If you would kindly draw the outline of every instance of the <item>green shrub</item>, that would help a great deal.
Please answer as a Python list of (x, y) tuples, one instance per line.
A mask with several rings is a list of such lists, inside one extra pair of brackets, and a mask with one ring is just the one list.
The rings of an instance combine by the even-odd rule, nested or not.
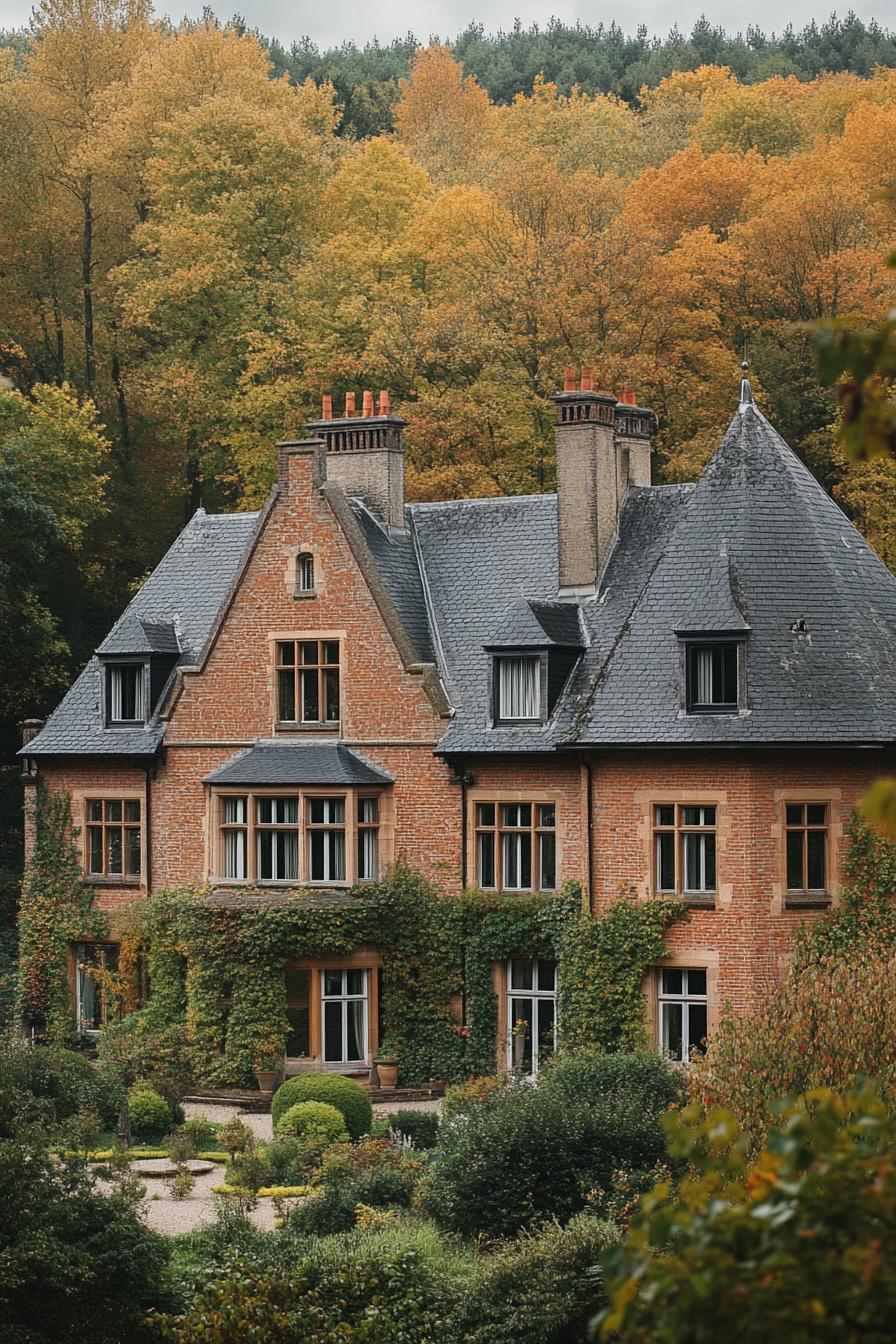
[(538, 1086), (540, 1091), (559, 1096), (573, 1104), (586, 1103), (610, 1097), (622, 1097), (635, 1104), (642, 1104), (651, 1115), (656, 1115), (670, 1106), (684, 1101), (685, 1094), (680, 1071), (673, 1068), (655, 1051), (636, 1052), (561, 1054), (547, 1064), (539, 1075)]
[(168, 1252), (165, 1240), (144, 1226), (119, 1196), (95, 1193), (88, 1175), (50, 1156), (42, 1146), (13, 1139), (0, 1140), (0, 1339), (31, 1344), (53, 1344), (65, 1340), (101, 1341), (110, 1344), (139, 1340), (146, 1310), (163, 1306), (162, 1276)]
[(272, 1102), (272, 1118), (275, 1127), (282, 1116), (290, 1107), (300, 1102), (311, 1101), (324, 1102), (336, 1108), (342, 1115), (351, 1138), (357, 1139), (370, 1132), (372, 1124), (372, 1108), (366, 1092), (359, 1084), (350, 1079), (337, 1074), (317, 1073), (305, 1073), (286, 1080), (276, 1092)]
[(147, 1138), (161, 1138), (167, 1134), (172, 1124), (172, 1111), (166, 1100), (146, 1083), (137, 1083), (129, 1090), (128, 1101), (131, 1129), (135, 1136)]
[(185, 1133), (189, 1135), (194, 1148), (197, 1152), (208, 1150), (216, 1140), (217, 1132), (214, 1125), (199, 1115), (195, 1115), (186, 1120), (182, 1127)]
[(474, 1273), (467, 1278), (458, 1302), (453, 1335), (466, 1344), (574, 1344), (588, 1344), (590, 1321), (603, 1300), (598, 1260), (605, 1250), (619, 1240), (614, 1225), (579, 1213), (564, 1227), (551, 1223), (534, 1235), (525, 1234), (515, 1241), (501, 1245), (494, 1254), (481, 1257)]
[(777, 1110), (776, 1128), (762, 1151), (751, 1160), (747, 1138), (731, 1113), (716, 1108), (707, 1119), (697, 1104), (667, 1118), (670, 1152), (688, 1161), (691, 1171), (684, 1198), (665, 1184), (648, 1196), (623, 1245), (606, 1257), (606, 1280), (610, 1306), (602, 1322), (602, 1338), (643, 1344), (710, 1344), (735, 1339), (744, 1343), (840, 1344), (843, 1340), (890, 1344), (896, 1312), (896, 1117), (872, 1086), (845, 1097), (820, 1089)]
[(439, 1125), (439, 1117), (436, 1112), (423, 1111), (411, 1109), (402, 1109), (385, 1116), (383, 1122), (387, 1129), (411, 1141), (415, 1149), (422, 1151), (429, 1150), (435, 1147), (438, 1139)]
[(115, 1068), (120, 1075), (145, 1080), (173, 1106), (188, 1090), (193, 1080), (185, 1027), (180, 1024), (159, 1027), (150, 1009), (141, 1009), (106, 1027), (100, 1035), (97, 1048), (100, 1058)]
[(8, 1040), (0, 1053), (0, 1132), (12, 1124), (14, 1117), (29, 1113), (34, 1120), (50, 1126), (62, 1123), (81, 1112), (95, 1111), (104, 1126), (113, 1125), (124, 1101), (124, 1091), (111, 1069), (93, 1064), (79, 1053), (58, 1047), (26, 1046)]
[(357, 1206), (362, 1204), (374, 1209), (409, 1208), (422, 1169), (419, 1163), (408, 1157), (385, 1140), (370, 1139), (354, 1147), (343, 1145), (333, 1148), (324, 1158), (320, 1193), (297, 1206), (292, 1215), (291, 1225), (294, 1230), (307, 1234), (326, 1235), (349, 1230), (355, 1226)]
[(307, 1135), (314, 1134), (332, 1143), (346, 1141), (349, 1136), (342, 1113), (330, 1104), (316, 1101), (306, 1101), (297, 1103), (287, 1109), (277, 1121), (275, 1131), (277, 1138), (293, 1137), (302, 1138)]
[(562, 1093), (520, 1082), (501, 1089), (469, 1110), (442, 1123), (436, 1160), (429, 1169), (422, 1193), (425, 1206), (439, 1225), (467, 1236), (509, 1237), (549, 1219), (564, 1221), (588, 1205), (600, 1212), (601, 1198), (610, 1199), (618, 1187), (620, 1173), (625, 1176), (629, 1197), (656, 1179), (656, 1167), (665, 1160), (665, 1144), (658, 1111), (650, 1109), (639, 1096), (632, 1100), (620, 1093), (574, 1101)]

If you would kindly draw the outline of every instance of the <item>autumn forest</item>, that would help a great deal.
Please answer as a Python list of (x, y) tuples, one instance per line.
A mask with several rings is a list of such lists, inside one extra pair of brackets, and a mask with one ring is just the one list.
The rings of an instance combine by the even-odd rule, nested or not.
[(809, 325), (824, 320), (868, 325), (893, 306), (893, 275), (883, 264), (894, 234), (894, 205), (881, 192), (892, 183), (896, 119), (896, 69), (739, 77), (727, 64), (689, 64), (624, 97), (535, 76), (526, 88), (498, 101), (444, 44), (409, 52), (375, 134), (345, 123), (345, 101), (329, 79), (292, 77), (256, 35), (213, 19), (174, 28), (156, 21), (141, 0), (43, 0), (29, 35), (9, 35), (0, 52), (0, 622), (19, 634), (2, 653), (4, 752), (18, 716), (47, 712), (127, 597), (193, 511), (256, 507), (273, 481), (275, 440), (317, 415), (321, 394), (384, 387), (407, 422), (408, 494), (416, 500), (551, 489), (551, 397), (567, 364), (592, 364), (601, 387), (630, 383), (657, 415), (656, 478), (693, 479), (730, 417), (745, 342), (758, 401), (887, 560), (896, 560), (896, 463), (849, 461), (836, 447), (836, 398), (818, 382)]

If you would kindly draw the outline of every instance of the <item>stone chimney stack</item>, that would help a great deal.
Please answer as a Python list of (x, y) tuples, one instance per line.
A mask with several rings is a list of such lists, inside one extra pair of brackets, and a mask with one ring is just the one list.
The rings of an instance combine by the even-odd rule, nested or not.
[(336, 482), (347, 495), (360, 497), (391, 531), (404, 531), (404, 456), (402, 436), (405, 421), (392, 413), (389, 392), (380, 391), (375, 414), (373, 392), (365, 390), (362, 395), (362, 414), (357, 416), (355, 392), (346, 393), (344, 418), (332, 417), (332, 397), (323, 397), (322, 419), (308, 425), (309, 432), (325, 444), (326, 479)]
[(553, 397), (556, 407), (555, 428), (560, 591), (571, 595), (592, 593), (596, 588), (603, 561), (616, 528), (619, 504), (615, 431), (617, 401), (615, 395), (594, 390), (593, 371), (586, 366), (576, 387), (575, 369), (567, 368), (564, 377), (564, 390)]

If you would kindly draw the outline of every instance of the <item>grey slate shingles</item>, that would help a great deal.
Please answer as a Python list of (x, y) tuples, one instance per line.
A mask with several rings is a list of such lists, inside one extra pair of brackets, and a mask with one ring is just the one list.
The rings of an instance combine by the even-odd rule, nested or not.
[[(180, 662), (188, 664), (199, 655), (252, 537), (258, 514), (207, 515), (200, 510), (183, 530), (100, 646), (103, 655), (179, 651)], [(105, 727), (101, 701), (101, 667), (99, 657), (92, 657), (39, 734), (27, 746), (27, 755), (143, 755), (155, 753), (162, 741), (165, 726), (153, 717), (145, 727)]]
[[(407, 533), (390, 535), (358, 500), (349, 501), (375, 564), (421, 661), (438, 663), (454, 713), (437, 749), (446, 752), (542, 752), (580, 746), (889, 742), (896, 740), (896, 579), (751, 402), (737, 413), (717, 453), (697, 484), (630, 489), (597, 595), (580, 603), (557, 601), (557, 496), (539, 495), (407, 506)], [(101, 646), (102, 653), (179, 651), (182, 663), (196, 659), (253, 537), (256, 514), (194, 517)], [(547, 725), (491, 727), (488, 705), (489, 647), (553, 644), (585, 648)], [(701, 631), (738, 631), (747, 641), (748, 710), (736, 715), (684, 715), (680, 709), (678, 633)], [(153, 722), (144, 729), (105, 729), (101, 721), (99, 662), (94, 657), (27, 752), (35, 754), (151, 752), (161, 744), (163, 725)]]
[(384, 785), (393, 782), (389, 774), (365, 760), (357, 753), (337, 742), (317, 742), (295, 743), (278, 740), (261, 740), (252, 747), (218, 768), (206, 777), (206, 781), (219, 785), (295, 785), (310, 784), (344, 786)]

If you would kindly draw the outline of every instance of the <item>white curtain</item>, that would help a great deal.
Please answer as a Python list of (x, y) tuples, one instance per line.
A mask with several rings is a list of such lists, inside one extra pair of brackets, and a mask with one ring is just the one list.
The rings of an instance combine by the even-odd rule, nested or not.
[(713, 704), (713, 651), (709, 649), (698, 649), (697, 654), (697, 704)]
[(377, 876), (377, 833), (375, 829), (361, 829), (358, 834), (358, 878), (362, 880), (375, 880)]
[(503, 719), (536, 719), (540, 717), (539, 672), (539, 660), (535, 657), (501, 657), (499, 661), (499, 716)]

